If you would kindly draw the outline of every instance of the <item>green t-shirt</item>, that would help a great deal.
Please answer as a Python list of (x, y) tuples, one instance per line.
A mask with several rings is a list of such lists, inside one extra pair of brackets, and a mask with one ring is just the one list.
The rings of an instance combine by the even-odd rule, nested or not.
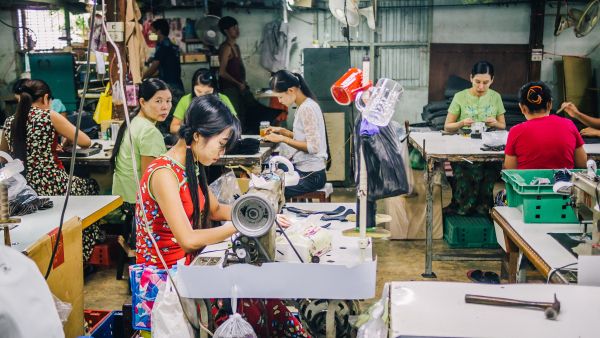
[[(138, 178), (141, 179), (141, 156), (158, 157), (166, 152), (166, 148), (162, 134), (156, 127), (154, 123), (145, 118), (137, 115), (132, 121), (130, 125), (136, 159)], [(115, 160), (115, 170), (113, 176), (113, 182), (112, 191), (113, 195), (120, 195), (126, 203), (136, 203), (136, 184), (133, 172), (133, 165), (131, 157), (131, 144), (126, 132), (123, 137), (119, 151)]]
[(483, 96), (479, 97), (475, 96), (470, 93), (470, 89), (466, 89), (455, 94), (448, 110), (448, 112), (457, 116), (457, 123), (467, 118), (471, 118), (476, 122), (485, 122), (486, 118), (491, 117), (495, 118), (505, 113), (505, 111), (500, 94), (491, 89), (489, 89)]
[[(183, 120), (186, 112), (191, 103), (192, 99), (192, 94), (187, 94), (180, 99), (172, 116), (179, 119), (179, 120)], [(238, 116), (232, 104), (228, 97), (220, 93), (218, 95), (220, 99), (230, 110), (234, 116)]]

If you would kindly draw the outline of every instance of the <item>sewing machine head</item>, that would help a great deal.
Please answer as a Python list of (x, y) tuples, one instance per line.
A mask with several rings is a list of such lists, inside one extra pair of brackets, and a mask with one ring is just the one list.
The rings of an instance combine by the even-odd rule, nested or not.
[(584, 229), (591, 231), (592, 237), (591, 242), (582, 243), (574, 250), (580, 254), (588, 255), (595, 254), (600, 254), (600, 206), (598, 206), (600, 193), (600, 176), (596, 175), (595, 164), (588, 164), (588, 172), (574, 173), (571, 179), (573, 186), (571, 195), (572, 204), (580, 222), (585, 225)]
[(274, 172), (268, 171), (259, 176), (254, 176), (251, 181), (250, 188), (247, 193), (234, 202), (232, 210), (232, 220), (233, 224), (240, 234), (232, 242), (232, 253), (228, 253), (228, 262), (247, 263), (258, 264), (273, 261), (275, 257), (276, 225), (275, 224), (277, 215), (281, 210), (285, 202), (284, 192), (285, 180), (283, 171), (275, 170)]

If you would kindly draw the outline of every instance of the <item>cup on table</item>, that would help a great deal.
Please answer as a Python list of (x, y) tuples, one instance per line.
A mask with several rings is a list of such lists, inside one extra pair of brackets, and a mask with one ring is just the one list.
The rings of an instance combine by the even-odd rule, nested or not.
[(471, 128), (473, 133), (481, 134), (484, 130), (485, 126), (485, 123), (483, 122), (476, 122), (472, 124)]
[(111, 123), (110, 126), (110, 140), (115, 141), (116, 141), (120, 125), (119, 123)]
[(268, 121), (261, 121), (259, 127), (259, 133), (260, 137), (264, 137), (266, 135), (266, 131), (270, 126), (270, 122)]

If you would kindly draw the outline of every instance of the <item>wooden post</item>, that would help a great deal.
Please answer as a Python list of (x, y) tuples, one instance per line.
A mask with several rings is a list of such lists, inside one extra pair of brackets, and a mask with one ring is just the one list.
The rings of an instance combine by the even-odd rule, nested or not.
[[(107, 0), (106, 19), (107, 22), (122, 22), (124, 28), (125, 26), (126, 0)], [(119, 76), (119, 71), (117, 55), (111, 44), (108, 44), (109, 54), (109, 69), (111, 83), (114, 84), (118, 81), (120, 81)], [(126, 81), (128, 70), (125, 54), (125, 47), (124, 42), (115, 42), (119, 50), (123, 67), (123, 81)], [(125, 98), (123, 98), (123, 104), (117, 105), (113, 105), (113, 113), (112, 115), (113, 119), (124, 120), (124, 110)], [(114, 92), (117, 88), (110, 87)], [(123, 36), (122, 40), (124, 41), (124, 31), (122, 31)]]
[(535, 0), (531, 2), (530, 32), (529, 44), (530, 52), (528, 79), (530, 81), (539, 81), (541, 74), (541, 60), (537, 61), (533, 61), (531, 57), (534, 49), (539, 49), (543, 50), (544, 20), (546, 0)]

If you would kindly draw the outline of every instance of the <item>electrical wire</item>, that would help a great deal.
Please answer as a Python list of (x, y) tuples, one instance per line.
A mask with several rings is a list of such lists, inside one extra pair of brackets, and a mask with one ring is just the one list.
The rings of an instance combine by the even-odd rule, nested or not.
[[(76, 151), (72, 151), (71, 155), (67, 188), (65, 199), (61, 213), (60, 220), (55, 242), (44, 278), (47, 280), (52, 270), (53, 262), (57, 252), (61, 237), (65, 214), (71, 193), (76, 156)], [(74, 146), (76, 149), (79, 134), (86, 94), (87, 93), (91, 70), (90, 58), (89, 56), (91, 52), (91, 43), (89, 43), (87, 50), (87, 58), (86, 67), (87, 69), (84, 80), (83, 92), (80, 100), (74, 135)], [(91, 28), (89, 34), (89, 41), (92, 41), (92, 35), (94, 30), (95, 20), (95, 15), (93, 15), (91, 19)], [(94, 0), (93, 5), (95, 9), (96, 1)]]
[[(25, 26), (14, 26), (7, 23), (1, 19), (0, 18), (0, 23), (10, 28), (17, 29), (23, 29), (32, 33), (33, 34), (36, 41), (38, 40), (37, 34), (31, 29)], [(18, 43), (18, 41), (15, 36), (15, 41), (16, 39)]]
[(546, 283), (547, 284), (549, 283), (552, 277), (555, 273), (568, 267), (571, 266), (578, 264), (577, 262), (573, 262), (575, 263), (571, 263), (558, 268), (553, 268), (548, 275), (548, 277)]

